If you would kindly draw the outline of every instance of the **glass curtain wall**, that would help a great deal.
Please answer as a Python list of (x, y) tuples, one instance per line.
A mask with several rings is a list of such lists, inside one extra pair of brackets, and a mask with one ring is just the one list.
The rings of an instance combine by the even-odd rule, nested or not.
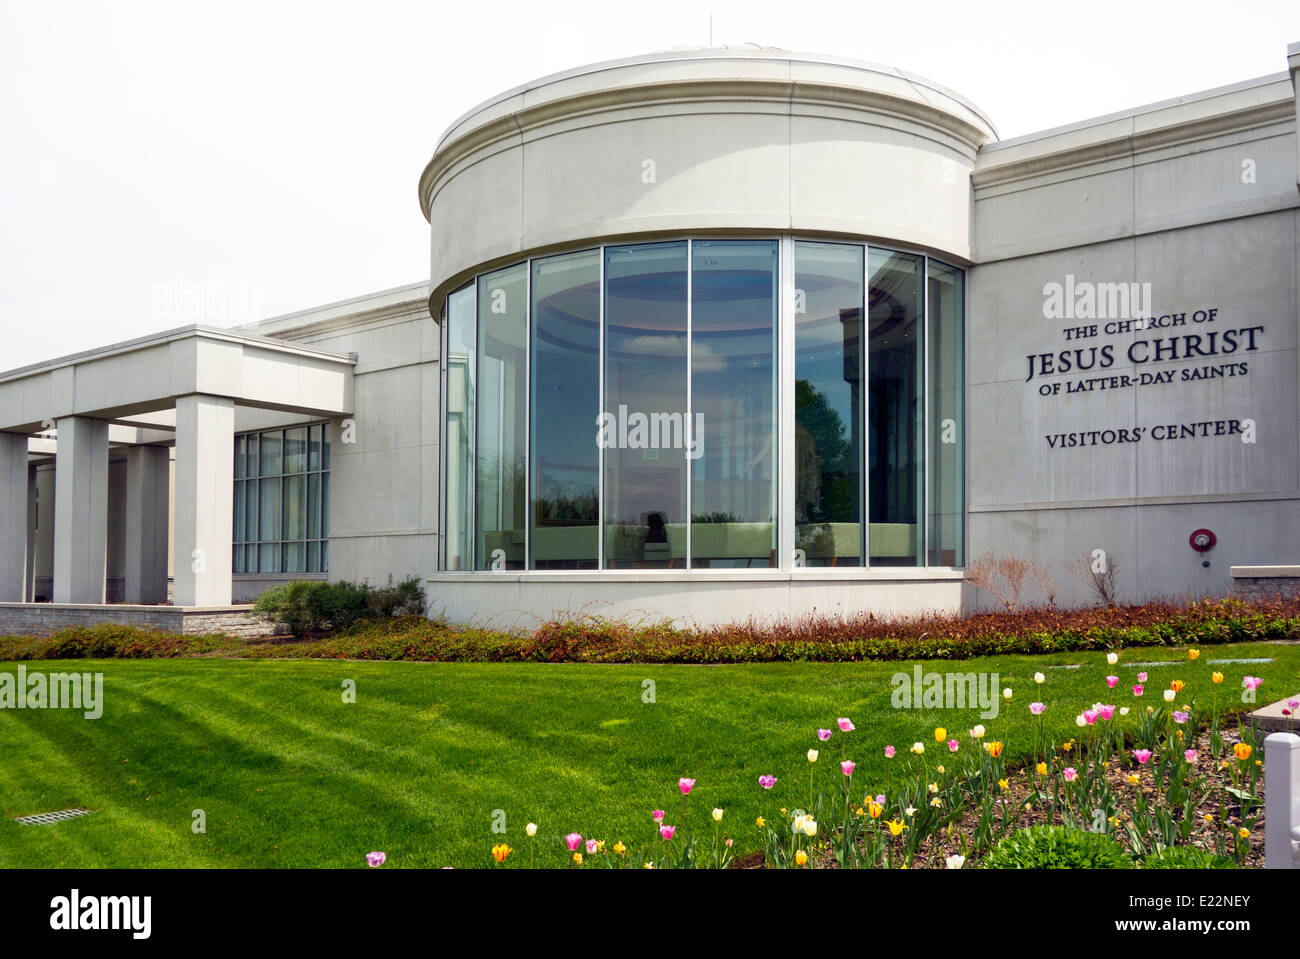
[(692, 252), (691, 370), (691, 415), (684, 434), (692, 473), (691, 560), (694, 567), (776, 566), (776, 395), (777, 267), (780, 245), (775, 241), (694, 241)]
[(447, 303), (445, 369), (445, 419), (444, 568), (448, 570), (474, 569), (472, 530), (473, 526), (477, 329), (475, 288), (471, 285), (450, 295)]
[(599, 249), (533, 260), (531, 278), (531, 496), (531, 569), (593, 569), (598, 567), (599, 486), (600, 448), (593, 440), (600, 408), (600, 253)]
[(868, 469), (868, 538), (871, 566), (922, 566), (923, 441), (924, 325), (922, 278), (924, 267), (923, 257), (871, 248), (868, 253)]
[[(787, 566), (960, 566), (964, 561), (964, 273), (923, 256), (854, 244), (792, 239), (679, 240), (619, 245), (536, 258), (476, 278), (444, 301), (443, 568), (449, 570), (668, 569)], [(245, 565), (279, 562), (292, 571), (316, 563), (313, 542), (328, 535), (313, 526), (311, 508), (300, 531), (298, 503), (327, 497), (295, 464), (313, 457), (312, 437), (290, 432), (246, 448), (242, 467), (255, 477), (267, 470), (285, 482), (245, 488), (240, 519), (248, 533)], [(794, 408), (784, 427), (778, 415), (779, 369), (793, 377)], [(782, 309), (779, 276), (783, 243), (793, 266), (793, 301)], [(776, 554), (781, 522), (795, 547), (792, 558)], [(300, 541), (306, 545), (262, 554), (262, 546)], [(794, 458), (792, 477), (778, 469), (784, 455)], [(786, 315), (794, 328), (777, 336)]]
[(863, 510), (862, 459), (864, 361), (862, 327), (864, 268), (863, 246), (797, 241), (795, 245), (795, 350), (794, 523), (798, 561), (807, 566), (859, 566), (863, 564)]
[(687, 332), (688, 244), (684, 242), (608, 247), (605, 252), (605, 395), (597, 439), (604, 456), (605, 559), (607, 568), (681, 568), (686, 565), (687, 463), (685, 444), (688, 377)]
[(961, 566), (965, 561), (964, 524), (964, 297), (963, 274), (958, 270), (931, 260), (929, 267), (927, 328), (929, 377), (928, 414), (929, 452), (928, 565)]

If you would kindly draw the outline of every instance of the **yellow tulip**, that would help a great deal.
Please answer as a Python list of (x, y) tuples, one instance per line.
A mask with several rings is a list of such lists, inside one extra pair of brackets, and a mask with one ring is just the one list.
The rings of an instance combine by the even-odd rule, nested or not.
[(497, 863), (503, 863), (506, 859), (512, 850), (507, 844), (500, 844), (493, 847), (491, 851), (493, 857)]
[(1189, 659), (1194, 660), (1198, 659), (1200, 654), (1199, 650), (1195, 649), (1189, 649), (1188, 651)]
[(1047, 775), (1048, 771), (1048, 765), (1044, 762), (1039, 762), (1036, 767), (1037, 775), (1043, 776)]
[(764, 817), (760, 816), (756, 818), (756, 826), (761, 829), (765, 827), (766, 823)]
[(891, 820), (886, 823), (892, 836), (896, 837), (900, 835), (903, 830), (907, 828), (905, 824), (900, 820)]
[(573, 862), (577, 865), (581, 865), (583, 861), (583, 855), (579, 852), (575, 852), (573, 855)]
[(999, 780), (998, 783), (999, 787), (1003, 790), (1009, 789), (1009, 784), (1008, 780), (1004, 778)]
[(803, 849), (796, 851), (795, 858), (796, 864), (801, 867), (806, 865), (808, 861), (808, 857), (805, 851)]
[(937, 727), (934, 731), (934, 737), (936, 742), (944, 742), (947, 738), (947, 730), (943, 727)]
[(1185, 682), (1179, 679), (1171, 680), (1170, 687), (1175, 693), (1181, 692), (1185, 687)]
[(625, 853), (626, 847), (621, 842), (618, 842), (612, 847), (615, 854), (621, 856)]
[(1215, 671), (1212, 675), (1211, 679), (1214, 684), (1221, 684), (1224, 680), (1224, 676), (1221, 672)]
[(1003, 750), (1003, 745), (1001, 741), (995, 741), (984, 744), (984, 749), (994, 758), (998, 758)]
[(1244, 761), (1249, 759), (1252, 753), (1252, 747), (1247, 743), (1235, 743), (1233, 748), (1235, 757), (1240, 761)]
[(873, 801), (868, 804), (868, 811), (871, 819), (878, 819), (882, 814), (884, 807), (883, 805)]

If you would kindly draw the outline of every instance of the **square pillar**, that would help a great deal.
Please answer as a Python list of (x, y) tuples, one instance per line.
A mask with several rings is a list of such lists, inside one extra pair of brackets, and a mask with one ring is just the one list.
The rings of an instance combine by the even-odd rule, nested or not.
[(174, 561), (174, 606), (222, 606), (231, 604), (234, 450), (234, 401), (228, 398), (197, 394), (178, 398), (176, 406)]
[(109, 459), (108, 422), (74, 415), (58, 419), (55, 480), (54, 577), (53, 598), (56, 603), (102, 604), (105, 600), (107, 544), (108, 474)]
[(169, 448), (153, 446), (132, 446), (127, 451), (126, 473), (124, 602), (134, 604), (161, 604), (167, 601), (169, 527), (170, 459)]
[(24, 602), (35, 602), (35, 563), (37, 547), (38, 495), (39, 488), (38, 484), (39, 472), (38, 468), (32, 464), (28, 469), (27, 522), (24, 584)]
[(26, 596), (26, 585), (29, 569), (27, 561), (28, 544), (27, 540), (29, 488), (28, 463), (28, 438), (25, 434), (0, 433), (0, 602), (23, 602)]

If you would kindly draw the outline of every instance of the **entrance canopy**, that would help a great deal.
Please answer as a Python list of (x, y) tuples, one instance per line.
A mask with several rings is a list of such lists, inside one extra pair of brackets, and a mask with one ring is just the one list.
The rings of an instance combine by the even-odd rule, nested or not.
[[(166, 600), (168, 545), (174, 550), (174, 604), (180, 606), (219, 606), (231, 603), (234, 443), (238, 417), (250, 425), (345, 416), (352, 414), (354, 358), (236, 332), (194, 325), (0, 374), (0, 602), (32, 601), (37, 518), (35, 465), (52, 456), (55, 467), (53, 514), (53, 600), (60, 603), (104, 603), (109, 507), (108, 472), (110, 446), (126, 449), (125, 546), (125, 601), (158, 604)], [(170, 545), (168, 507), (175, 502)], [(176, 460), (173, 491), (170, 462)]]

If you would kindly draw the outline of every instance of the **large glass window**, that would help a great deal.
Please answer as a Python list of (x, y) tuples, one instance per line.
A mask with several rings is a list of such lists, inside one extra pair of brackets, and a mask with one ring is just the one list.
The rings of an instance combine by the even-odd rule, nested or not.
[(605, 398), (598, 439), (604, 454), (605, 558), (607, 567), (684, 567), (686, 558), (687, 486), (686, 432), (688, 428), (687, 283), (688, 248), (684, 242), (606, 248), (605, 257)]
[(863, 564), (862, 490), (862, 454), (864, 361), (862, 327), (864, 269), (863, 246), (799, 241), (795, 245), (795, 374), (794, 499), (795, 544), (800, 560), (807, 566), (857, 566)]
[(922, 410), (924, 374), (922, 281), (923, 257), (872, 248), (868, 255), (869, 283), (868, 303), (869, 471), (868, 539), (871, 565), (912, 566), (923, 564), (921, 515), (922, 499)]
[(530, 286), (532, 306), (531, 361), (531, 567), (535, 569), (592, 569), (598, 566), (599, 485), (600, 449), (593, 440), (600, 408), (600, 252), (595, 250), (533, 260)]
[(323, 423), (286, 429), (238, 435), (235, 440), (233, 556), (232, 567), (234, 574), (328, 572), (329, 460), (328, 428)]
[(929, 450), (929, 501), (928, 565), (961, 566), (965, 560), (964, 537), (964, 297), (963, 274), (957, 269), (932, 261), (929, 267), (927, 315), (927, 342), (929, 374), (928, 416)]
[(462, 570), (474, 568), (471, 532), (473, 525), (474, 487), (473, 483), (475, 426), (477, 333), (475, 288), (471, 285), (448, 297), (446, 321), (445, 380), (445, 479), (443, 537), (445, 570)]
[[(781, 566), (960, 566), (964, 557), (964, 273), (921, 255), (850, 243), (788, 239), (701, 238), (609, 246), (536, 258), (482, 275), (447, 297), (443, 307), (443, 569), (456, 570), (684, 569)], [(245, 476), (281, 478), (273, 489), (245, 488), (235, 525), (250, 532), (245, 563), (260, 566), (264, 542), (281, 544), (267, 556), (287, 569), (311, 568), (318, 536), (323, 564), (327, 528), (314, 526), (310, 507), (299, 525), (299, 502), (329, 501), (313, 473), (319, 461), (327, 478), (329, 449), (297, 429), (248, 440), (236, 453)]]
[(776, 566), (776, 395), (777, 267), (779, 248), (777, 241), (722, 241), (694, 241), (692, 250), (691, 335), (691, 414), (684, 432), (691, 469), (691, 557), (693, 567)]
[(527, 421), (527, 274), (523, 264), (480, 277), (478, 287), (478, 362), (476, 522), (475, 569), (523, 569), (525, 560)]

